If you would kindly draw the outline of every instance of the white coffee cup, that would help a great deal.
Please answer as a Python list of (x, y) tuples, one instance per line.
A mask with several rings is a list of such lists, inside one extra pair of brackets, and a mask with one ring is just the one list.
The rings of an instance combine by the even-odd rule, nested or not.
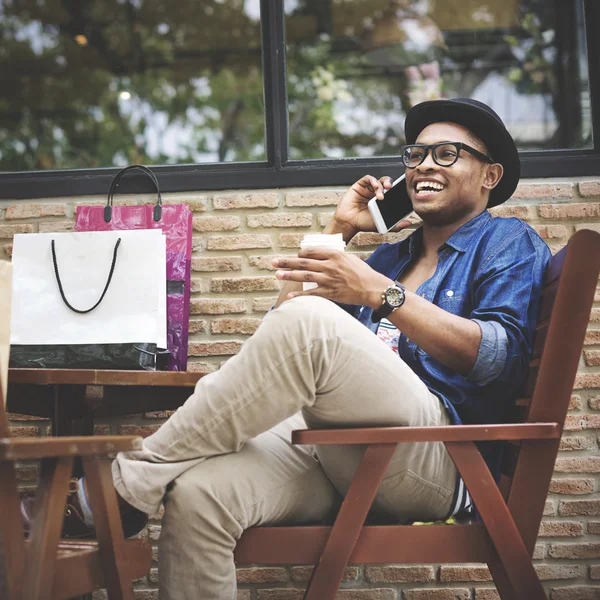
[[(313, 248), (324, 248), (342, 252), (344, 252), (346, 244), (343, 239), (343, 235), (341, 234), (306, 234), (300, 244), (300, 249)], [(308, 290), (318, 287), (317, 283), (311, 282), (303, 282), (303, 290)]]

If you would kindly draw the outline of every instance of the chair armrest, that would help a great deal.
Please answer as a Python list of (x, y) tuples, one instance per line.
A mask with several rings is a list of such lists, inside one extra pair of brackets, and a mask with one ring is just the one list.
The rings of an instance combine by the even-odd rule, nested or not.
[(547, 439), (558, 439), (561, 434), (559, 423), (521, 423), (519, 424), (469, 425), (457, 425), (433, 427), (387, 427), (371, 428), (295, 430), (292, 434), (292, 444), (385, 444), (415, 442), (460, 442), (506, 440)]
[(39, 439), (23, 438), (0, 438), (0, 460), (15, 460), (53, 458), (65, 456), (78, 456), (105, 455), (122, 451), (139, 450), (142, 445), (142, 438), (138, 436), (85, 436), (77, 437), (70, 437), (44, 438)]

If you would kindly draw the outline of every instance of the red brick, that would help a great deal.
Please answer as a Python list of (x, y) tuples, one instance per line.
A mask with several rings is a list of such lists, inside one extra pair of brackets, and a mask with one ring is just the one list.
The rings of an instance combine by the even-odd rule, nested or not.
[(600, 196), (600, 182), (594, 181), (590, 181), (586, 182), (580, 182), (578, 185), (580, 195), (583, 197)]
[(588, 400), (588, 406), (593, 410), (600, 410), (600, 396), (596, 396), (591, 398)]
[(17, 476), (20, 481), (36, 481), (39, 475), (39, 469), (38, 465), (18, 465), (16, 468)]
[(329, 213), (320, 213), (318, 216), (318, 222), (319, 226), (323, 228), (327, 226), (333, 216), (333, 212)]
[(269, 311), (272, 306), (276, 303), (278, 297), (263, 297), (259, 298), (253, 298), (252, 309), (253, 312), (262, 313)]
[(192, 294), (197, 293), (204, 294), (208, 292), (210, 287), (210, 283), (208, 280), (197, 278), (192, 278), (190, 282), (190, 290)]
[(271, 228), (289, 228), (308, 227), (312, 226), (313, 221), (313, 217), (312, 213), (305, 212), (303, 213), (285, 213), (271, 214), (251, 215), (247, 217), (247, 224), (249, 228), (256, 228), (260, 227)]
[(251, 600), (252, 596), (251, 595), (251, 590), (239, 590), (238, 588), (237, 593), (236, 600)]
[(258, 600), (302, 600), (304, 596), (304, 590), (300, 589), (283, 589), (264, 589), (258, 590)]
[(596, 580), (600, 579), (600, 565), (590, 565), (590, 579), (595, 580)]
[(138, 436), (147, 437), (157, 431), (160, 425), (120, 425), (118, 429), (119, 435), (131, 435)]
[(576, 377), (574, 385), (574, 389), (585, 389), (600, 388), (600, 373), (579, 373)]
[(525, 205), (508, 205), (496, 206), (488, 211), (494, 216), (507, 218), (512, 217), (527, 220), (534, 218), (535, 214), (534, 207)]
[(568, 458), (559, 457), (556, 461), (554, 471), (557, 473), (600, 473), (600, 457), (594, 456), (586, 456), (588, 457)]
[(595, 330), (587, 330), (584, 341), (584, 345), (591, 345), (600, 344), (600, 328)]
[(207, 333), (208, 329), (208, 322), (205, 320), (199, 320), (191, 319), (189, 322), (189, 334), (200, 333)]
[(517, 198), (571, 198), (573, 195), (573, 185), (569, 183), (558, 184), (520, 183), (512, 197)]
[(189, 361), (187, 367), (187, 371), (190, 372), (197, 373), (199, 376), (208, 374), (217, 370), (217, 366), (215, 364), (195, 361)]
[(600, 515), (600, 500), (581, 500), (566, 500), (560, 502), (559, 513), (562, 516), (581, 516)]
[(242, 344), (241, 342), (229, 341), (220, 341), (222, 342), (199, 343), (193, 342), (189, 344), (189, 356), (212, 356), (233, 355), (238, 353), (241, 348)]
[(232, 313), (242, 313), (246, 312), (246, 304), (244, 299), (223, 299), (201, 298), (192, 298), (190, 304), (190, 310), (191, 314), (209, 314), (218, 315)]
[(252, 208), (277, 208), (279, 205), (279, 196), (277, 192), (262, 192), (260, 193), (237, 194), (221, 195), (217, 195), (213, 197), (213, 206), (215, 210), (226, 210)]
[(547, 557), (548, 544), (537, 542), (534, 548), (533, 557), (532, 555), (533, 560), (541, 560)]
[(544, 520), (541, 524), (538, 535), (541, 537), (573, 537), (583, 535), (583, 524), (578, 521), (550, 521)]
[(12, 239), (15, 234), (24, 233), (33, 233), (33, 225), (29, 224), (14, 224), (12, 225), (0, 225), (0, 239)]
[(160, 411), (148, 412), (144, 413), (144, 418), (149, 419), (163, 420), (167, 419), (177, 411), (171, 410), (164, 410)]
[(492, 581), (491, 575), (487, 566), (442, 566), (440, 569), (440, 582), (477, 582)]
[(496, 589), (492, 588), (475, 588), (475, 600), (501, 600), (499, 595)]
[(588, 533), (596, 535), (596, 534), (600, 534), (600, 522), (598, 521), (589, 521), (588, 524)]
[(240, 235), (214, 236), (207, 239), (207, 250), (237, 250), (263, 248), (271, 248), (272, 246), (270, 235), (258, 234), (238, 234)]
[(555, 220), (578, 219), (595, 218), (600, 217), (600, 204), (596, 203), (577, 203), (575, 204), (567, 203), (565, 204), (544, 205), (538, 206), (538, 210), (540, 218)]
[(592, 440), (582, 436), (568, 436), (566, 435), (561, 438), (559, 450), (564, 451), (577, 451), (584, 450), (590, 448), (593, 444)]
[(286, 570), (281, 567), (254, 567), (250, 568), (238, 568), (236, 572), (237, 578), (237, 582), (242, 584), (261, 583), (275, 583), (288, 581), (288, 576)]
[(567, 228), (563, 225), (536, 225), (534, 228), (539, 234), (543, 239), (565, 238), (568, 234)]
[(13, 244), (6, 244), (4, 245), (3, 246), (3, 251), (5, 256), (9, 258), (13, 257), (12, 256), (13, 248)]
[(335, 596), (335, 600), (396, 600), (397, 598), (396, 591), (392, 589), (373, 589), (351, 590), (339, 590)]
[(579, 559), (594, 558), (600, 558), (600, 544), (588, 543), (555, 543), (550, 545), (549, 556), (553, 558)]
[(576, 395), (572, 395), (569, 403), (568, 410), (579, 410), (582, 408), (582, 404), (581, 397)]
[(211, 333), (216, 334), (233, 334), (252, 335), (258, 328), (262, 320), (257, 318), (247, 318), (243, 319), (217, 319), (211, 323)]
[(277, 291), (281, 286), (280, 282), (274, 277), (239, 277), (237, 278), (213, 278), (211, 284), (211, 291), (218, 293), (229, 293), (265, 291)]
[[(282, 258), (286, 255), (280, 254), (270, 254), (272, 255), (252, 256), (248, 257), (248, 264), (253, 267), (263, 270), (275, 271), (277, 267), (272, 266), (273, 258)], [(289, 257), (291, 255), (287, 255)]]
[(134, 590), (134, 596), (135, 600), (159, 600), (158, 590)]
[(595, 323), (600, 323), (600, 309), (594, 307), (591, 311), (590, 318), (590, 322)]
[(461, 588), (439, 588), (437, 589), (420, 589), (404, 590), (404, 600), (469, 600), (471, 596), (469, 589)]
[(10, 437), (40, 437), (40, 431), (39, 427), (33, 426), (10, 426)]
[(556, 513), (556, 506), (555, 502), (551, 499), (547, 499), (545, 503), (545, 506), (543, 512), (543, 516), (554, 516)]
[(177, 195), (175, 198), (169, 200), (165, 200), (163, 195), (163, 204), (187, 204), (192, 212), (204, 212), (208, 209), (209, 199), (207, 196), (198, 195), (186, 196)]
[(238, 216), (202, 216), (193, 218), (193, 231), (198, 232), (210, 232), (229, 231), (237, 229), (240, 227), (241, 221)]
[(30, 204), (22, 203), (23, 204), (9, 206), (6, 210), (5, 220), (36, 218), (52, 216), (66, 216), (66, 204)]
[[(309, 580), (313, 570), (313, 566), (295, 566), (291, 569), (292, 580), (296, 582), (306, 582)], [(345, 568), (343, 573), (342, 580), (343, 582), (355, 581), (358, 579), (360, 572), (360, 567), (351, 566)]]
[(68, 221), (69, 222), (61, 221), (55, 221), (51, 222), (45, 222), (39, 223), (38, 228), (39, 233), (51, 233), (70, 232), (74, 231), (75, 227), (75, 223)]
[(552, 479), (550, 486), (550, 493), (557, 494), (579, 495), (593, 493), (594, 489), (594, 479), (556, 479)]
[(572, 431), (577, 431), (591, 429), (600, 429), (600, 414), (581, 414), (579, 415), (568, 415), (565, 421), (565, 429)]
[(551, 589), (550, 600), (598, 600), (600, 597), (600, 587), (598, 586), (593, 587), (573, 586), (571, 587), (555, 588)]
[(587, 366), (600, 366), (600, 351), (594, 350), (595, 351), (586, 350), (584, 353), (585, 362)]
[(580, 567), (575, 565), (534, 565), (539, 578), (543, 581), (554, 580), (576, 579), (582, 576)]
[(299, 248), (302, 240), (305, 234), (301, 233), (284, 233), (279, 235), (279, 244), (281, 248)]
[(242, 269), (242, 256), (235, 256), (233, 257), (193, 257), (191, 263), (191, 267), (192, 271), (201, 272), (238, 271)]
[(413, 230), (406, 229), (399, 232), (383, 234), (367, 232), (359, 232), (352, 240), (350, 247), (358, 247), (379, 245), (385, 242), (390, 243), (394, 243), (405, 239)]
[(314, 191), (295, 191), (295, 192), (286, 192), (286, 205), (293, 207), (326, 206), (336, 206), (345, 192), (338, 192), (332, 191), (328, 192)]
[(110, 435), (110, 426), (106, 424), (95, 424), (94, 427), (94, 435), (99, 435), (103, 436)]
[(365, 568), (365, 580), (371, 583), (399, 583), (408, 582), (425, 583), (435, 581), (435, 572), (432, 566), (406, 566), (392, 565), (390, 566), (373, 567), (369, 566)]

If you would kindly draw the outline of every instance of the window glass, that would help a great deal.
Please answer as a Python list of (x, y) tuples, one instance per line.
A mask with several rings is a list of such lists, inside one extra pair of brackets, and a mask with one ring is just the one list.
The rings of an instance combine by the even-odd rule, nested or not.
[(590, 100), (582, 0), (284, 0), (286, 19), (290, 137), (290, 158), (295, 159), (398, 155), (398, 148), (404, 141), (404, 117), (411, 106), (422, 101), (446, 97), (472, 97), (490, 105), (502, 117), (521, 150), (592, 147)]
[(131, 163), (166, 164), (231, 161), (266, 160), (259, 0), (60, 0), (0, 0), (0, 171), (110, 167)]

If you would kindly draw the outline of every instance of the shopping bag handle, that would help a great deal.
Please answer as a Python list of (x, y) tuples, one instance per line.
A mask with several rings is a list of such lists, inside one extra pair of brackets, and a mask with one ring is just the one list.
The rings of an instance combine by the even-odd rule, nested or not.
[(69, 302), (66, 297), (63, 288), (59, 273), (55, 247), (55, 240), (51, 239), (51, 249), (55, 275), (62, 299), (66, 306), (74, 312), (81, 314), (89, 313), (99, 306), (105, 295), (111, 282), (117, 258), (118, 249), (121, 242), (121, 238), (118, 238), (114, 248), (112, 262), (106, 285), (99, 299), (94, 306), (86, 310), (75, 309)]
[(111, 221), (112, 217), (113, 198), (117, 186), (123, 176), (128, 172), (135, 169), (140, 170), (152, 180), (157, 192), (157, 202), (154, 207), (153, 216), (154, 221), (160, 221), (162, 214), (162, 199), (159, 184), (155, 174), (149, 168), (142, 165), (130, 165), (118, 172), (111, 183), (108, 194), (108, 199), (104, 211), (104, 219), (107, 223)]

